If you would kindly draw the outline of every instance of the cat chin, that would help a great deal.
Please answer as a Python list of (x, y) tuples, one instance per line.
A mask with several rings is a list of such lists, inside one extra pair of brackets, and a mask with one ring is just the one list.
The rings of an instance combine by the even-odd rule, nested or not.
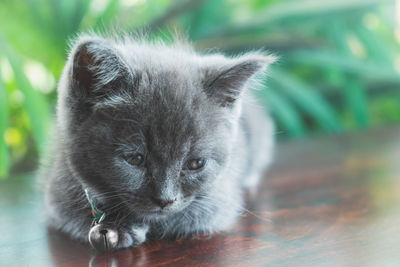
[(152, 212), (144, 213), (140, 215), (143, 219), (151, 221), (156, 220), (163, 219), (169, 216), (170, 215), (175, 214), (172, 212), (165, 212), (159, 211), (161, 212)]

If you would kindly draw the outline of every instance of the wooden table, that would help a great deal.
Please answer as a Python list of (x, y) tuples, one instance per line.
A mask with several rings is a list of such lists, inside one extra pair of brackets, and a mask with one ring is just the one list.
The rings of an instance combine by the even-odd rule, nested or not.
[(117, 263), (121, 266), (160, 266), (165, 264), (177, 266), (264, 266), (268, 265), (299, 266), (400, 266), (400, 127), (334, 137), (294, 141), (279, 144), (275, 163), (264, 179), (257, 194), (248, 194), (247, 209), (252, 212), (244, 213), (236, 227), (229, 232), (218, 234), (209, 239), (180, 240), (173, 242), (162, 241), (146, 244), (140, 247), (117, 252), (113, 254), (96, 256), (85, 246), (69, 240), (64, 236), (46, 229), (41, 201), (42, 194), (36, 188), (32, 174), (0, 181), (0, 266), (105, 266), (109, 263)]

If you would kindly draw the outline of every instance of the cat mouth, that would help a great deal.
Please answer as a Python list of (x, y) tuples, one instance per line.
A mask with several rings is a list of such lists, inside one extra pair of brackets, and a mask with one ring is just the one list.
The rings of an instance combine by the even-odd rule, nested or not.
[(175, 208), (167, 208), (161, 209), (163, 208), (159, 208), (155, 209), (150, 209), (142, 212), (143, 215), (147, 217), (158, 216), (165, 216), (173, 214), (179, 211), (179, 209)]
[(161, 209), (159, 210), (147, 211), (142, 213), (143, 218), (144, 217), (151, 218), (158, 218), (162, 217), (167, 216), (173, 213), (172, 211), (168, 210), (161, 210)]
[(186, 208), (190, 203), (191, 202), (184, 202), (182, 203), (177, 204), (179, 205), (175, 205), (163, 208), (157, 207), (152, 207), (152, 208), (136, 210), (136, 214), (140, 216), (141, 217), (146, 217), (150, 218), (155, 217), (160, 217), (172, 215), (180, 212)]
[(162, 210), (158, 210), (156, 211), (149, 211), (145, 214), (150, 215), (155, 214), (157, 215), (162, 214), (166, 214), (170, 213), (170, 212)]

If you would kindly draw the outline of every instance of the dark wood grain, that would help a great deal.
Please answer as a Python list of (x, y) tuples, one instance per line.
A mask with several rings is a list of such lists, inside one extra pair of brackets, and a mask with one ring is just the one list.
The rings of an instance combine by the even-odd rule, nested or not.
[(246, 192), (247, 203), (246, 209), (235, 227), (230, 231), (212, 236), (174, 241), (160, 241), (106, 255), (95, 255), (88, 247), (70, 240), (61, 234), (46, 229), (40, 191), (36, 186), (32, 175), (11, 178), (0, 183), (0, 266), (161, 266), (165, 265), (180, 266), (264, 266), (268, 265), (315, 266), (400, 266), (400, 127), (387, 130), (378, 130), (329, 138), (302, 140), (279, 144), (275, 163), (267, 173), (257, 192)]

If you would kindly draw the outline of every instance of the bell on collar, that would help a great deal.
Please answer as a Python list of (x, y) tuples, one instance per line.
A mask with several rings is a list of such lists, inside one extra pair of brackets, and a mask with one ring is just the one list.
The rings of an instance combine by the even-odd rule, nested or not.
[(93, 248), (100, 252), (108, 252), (114, 250), (117, 246), (119, 239), (118, 235), (118, 231), (107, 226), (101, 223), (98, 223), (93, 226), (90, 230), (88, 236), (89, 242)]

